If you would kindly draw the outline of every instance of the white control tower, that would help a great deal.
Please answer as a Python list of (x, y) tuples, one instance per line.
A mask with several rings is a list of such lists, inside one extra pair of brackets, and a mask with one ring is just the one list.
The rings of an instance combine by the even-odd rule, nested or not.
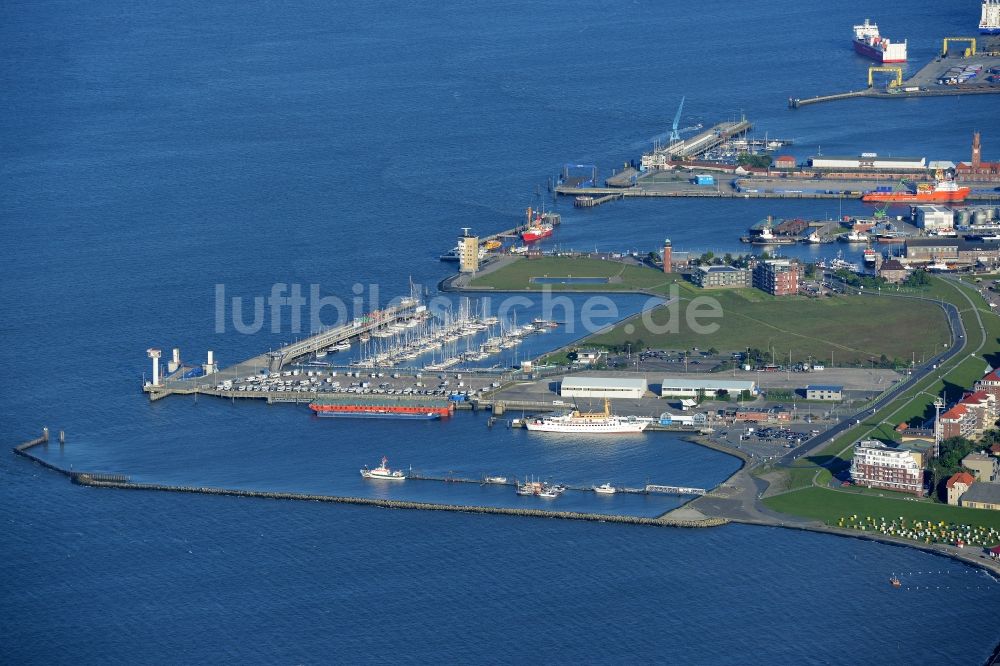
[(152, 385), (156, 386), (160, 385), (159, 368), (159, 360), (162, 353), (160, 349), (150, 348), (147, 351), (147, 355), (152, 361)]

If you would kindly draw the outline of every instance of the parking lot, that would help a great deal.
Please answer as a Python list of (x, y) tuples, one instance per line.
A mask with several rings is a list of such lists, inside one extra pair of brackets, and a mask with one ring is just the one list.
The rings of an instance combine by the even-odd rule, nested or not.
[(461, 396), (465, 399), (478, 396), (499, 385), (499, 378), (476, 376), (460, 373), (436, 373), (430, 372), (411, 374), (297, 368), (280, 372), (257, 374), (219, 383), (214, 388), (219, 391), (230, 391), (238, 393), (269, 394), (294, 393), (298, 394), (341, 393), (376, 395), (415, 396), (434, 396), (438, 397)]

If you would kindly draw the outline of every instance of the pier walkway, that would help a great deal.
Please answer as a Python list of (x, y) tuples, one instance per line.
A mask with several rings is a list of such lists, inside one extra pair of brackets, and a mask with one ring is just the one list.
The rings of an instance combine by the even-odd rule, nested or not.
[[(321, 331), (304, 339), (237, 363), (210, 374), (187, 378), (182, 377), (185, 371), (191, 368), (184, 368), (164, 379), (158, 385), (144, 384), (143, 390), (148, 393), (151, 401), (173, 394), (212, 393), (211, 388), (222, 382), (265, 372), (277, 372), (287, 365), (336, 344), (411, 317), (422, 307), (420, 300), (412, 297), (399, 298), (397, 304), (346, 324)], [(232, 397), (262, 397), (266, 396), (235, 395)], [(224, 396), (229, 397), (229, 391)]]

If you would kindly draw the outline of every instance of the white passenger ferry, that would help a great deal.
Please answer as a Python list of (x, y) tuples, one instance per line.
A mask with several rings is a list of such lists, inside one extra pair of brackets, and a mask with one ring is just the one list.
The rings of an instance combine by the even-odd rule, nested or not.
[(616, 434), (641, 432), (648, 426), (649, 422), (632, 416), (619, 416), (611, 414), (609, 401), (605, 399), (604, 412), (586, 413), (575, 410), (567, 413), (550, 416), (530, 418), (525, 420), (525, 427), (530, 431), (574, 433)]

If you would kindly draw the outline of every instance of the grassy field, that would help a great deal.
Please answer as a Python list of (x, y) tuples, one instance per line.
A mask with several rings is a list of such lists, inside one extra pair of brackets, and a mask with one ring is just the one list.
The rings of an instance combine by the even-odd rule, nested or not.
[[(662, 326), (670, 332), (653, 332), (640, 317), (588, 340), (588, 344), (619, 346), (640, 340), (650, 347), (681, 350), (694, 348), (739, 351), (751, 347), (774, 352), (775, 359), (801, 361), (811, 358), (836, 365), (862, 365), (882, 356), (907, 362), (915, 357), (917, 362), (940, 351), (948, 338), (948, 327), (942, 310), (931, 302), (894, 298), (848, 295), (829, 298), (774, 297), (755, 289), (723, 290), (700, 290), (675, 274), (666, 274), (648, 267), (586, 257), (546, 257), (538, 259), (521, 259), (491, 273), (475, 278), (469, 286), (506, 290), (540, 290), (543, 286), (532, 283), (531, 277), (610, 277), (610, 284), (547, 285), (554, 291), (640, 291), (679, 296), (682, 306), (673, 310), (661, 308), (649, 316), (654, 326)], [(711, 297), (722, 309), (722, 319), (703, 319), (704, 323), (719, 322), (718, 330), (710, 334), (695, 333), (686, 321), (685, 309), (696, 297)], [(932, 298), (946, 295), (936, 283), (924, 293)], [(676, 327), (664, 326), (676, 316)]]
[[(683, 281), (679, 275), (667, 274), (645, 266), (628, 265), (615, 261), (583, 257), (544, 257), (536, 259), (522, 258), (497, 270), (474, 278), (470, 283), (470, 287), (489, 288), (500, 290), (540, 290), (548, 286), (554, 291), (648, 291), (665, 292), (669, 285)], [(599, 277), (612, 279), (608, 284), (542, 285), (530, 282), (532, 277)]]
[(984, 528), (1000, 529), (1000, 511), (972, 509), (900, 498), (881, 497), (864, 494), (853, 494), (817, 487), (810, 487), (765, 499), (764, 503), (775, 511), (809, 517), (834, 526), (841, 519), (853, 515), (892, 519), (903, 517), (908, 521), (928, 521), (950, 523)]
[[(934, 303), (895, 298), (848, 295), (829, 298), (773, 297), (758, 290), (748, 289), (705, 292), (687, 289), (681, 292), (682, 307), (674, 314), (679, 320), (673, 332), (655, 333), (640, 319), (633, 320), (588, 340), (589, 343), (612, 346), (640, 339), (648, 346), (669, 349), (716, 348), (723, 351), (740, 351), (750, 347), (772, 352), (778, 362), (787, 361), (790, 350), (793, 361), (805, 361), (808, 357), (835, 365), (867, 364), (871, 358), (879, 359), (882, 355), (908, 362), (915, 356), (917, 362), (938, 352), (949, 339), (946, 319), (941, 309)], [(704, 323), (718, 322), (719, 329), (709, 334), (695, 332), (687, 323), (683, 306), (696, 296), (706, 296), (715, 300), (722, 308), (722, 319), (704, 319)], [(664, 326), (669, 320), (666, 310), (660, 309), (649, 316), (654, 325)]]
[[(924, 520), (928, 519), (1000, 529), (1000, 513), (891, 498), (892, 493), (883, 492), (884, 497), (877, 497), (878, 491), (835, 490), (823, 487), (831, 480), (831, 473), (843, 470), (849, 463), (852, 443), (863, 437), (870, 436), (893, 439), (893, 425), (906, 421), (926, 419), (933, 415), (932, 400), (943, 393), (953, 400), (983, 374), (988, 363), (995, 366), (1000, 364), (1000, 320), (973, 289), (963, 287), (974, 303), (972, 307), (959, 291), (960, 287), (935, 277), (932, 292), (958, 306), (968, 337), (969, 351), (978, 350), (974, 356), (966, 355), (954, 359), (942, 368), (940, 374), (925, 377), (885, 408), (834, 440), (817, 453), (797, 461), (794, 468), (785, 468), (785, 479), (778, 484), (780, 488), (795, 491), (766, 499), (765, 504), (778, 511), (815, 518), (831, 523), (851, 514)], [(982, 330), (976, 316), (977, 312), (982, 319)]]

